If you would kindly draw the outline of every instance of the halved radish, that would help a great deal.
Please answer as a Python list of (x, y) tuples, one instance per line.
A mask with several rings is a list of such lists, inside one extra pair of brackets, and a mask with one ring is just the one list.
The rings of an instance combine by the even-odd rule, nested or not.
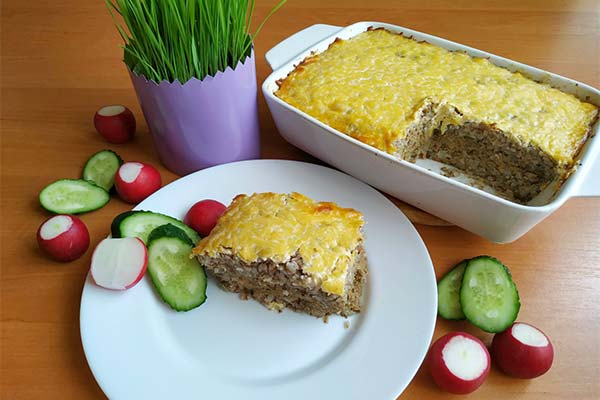
[(481, 385), (489, 373), (490, 367), (490, 355), (485, 345), (477, 338), (467, 333), (461, 332), (453, 332), (445, 335), (438, 339), (431, 348), (429, 354), (429, 368), (435, 382), (442, 389), (453, 394), (464, 394), (473, 392)]
[(118, 144), (126, 142), (134, 137), (136, 126), (136, 122), (133, 113), (127, 108), (121, 105), (110, 105), (101, 108), (94, 114), (94, 124), (96, 129), (108, 142)]
[(38, 229), (37, 234), (37, 241), (40, 248), (56, 261), (66, 262), (75, 260), (85, 253), (89, 246), (90, 239), (88, 230), (85, 224), (77, 217), (70, 215), (56, 215), (49, 218), (42, 223)]
[(120, 197), (125, 201), (131, 203), (138, 203), (153, 193), (161, 187), (161, 177), (159, 171), (151, 165), (140, 162), (126, 162), (120, 166), (115, 176), (115, 187)]
[(499, 368), (508, 375), (519, 378), (528, 379), (534, 378), (544, 374), (549, 370), (552, 365), (554, 352), (552, 344), (547, 336), (540, 330), (531, 325), (523, 323), (517, 322), (503, 332), (496, 334), (493, 339), (491, 347), (491, 351), (494, 359)]
[(226, 206), (215, 200), (207, 199), (195, 203), (188, 211), (184, 219), (184, 223), (192, 228), (202, 236), (207, 236), (215, 226), (219, 217), (222, 215), (226, 208)]
[(108, 238), (101, 241), (94, 251), (91, 263), (91, 275), (96, 284), (107, 289), (120, 290), (124, 290), (132, 287), (138, 283), (142, 278), (146, 270), (148, 258), (146, 246), (139, 238)]

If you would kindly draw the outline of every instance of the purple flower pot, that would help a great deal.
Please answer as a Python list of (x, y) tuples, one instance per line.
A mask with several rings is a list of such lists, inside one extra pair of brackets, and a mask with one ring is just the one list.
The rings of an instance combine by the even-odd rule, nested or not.
[(229, 67), (224, 71), (200, 80), (193, 78), (183, 84), (178, 81), (171, 83), (163, 81), (158, 84), (130, 71), (130, 76), (156, 148), (162, 161), (167, 168), (180, 175), (185, 175), (203, 168), (239, 160), (260, 158), (260, 141), (257, 100), (257, 89), (254, 51), (243, 63), (239, 62), (234, 70)]

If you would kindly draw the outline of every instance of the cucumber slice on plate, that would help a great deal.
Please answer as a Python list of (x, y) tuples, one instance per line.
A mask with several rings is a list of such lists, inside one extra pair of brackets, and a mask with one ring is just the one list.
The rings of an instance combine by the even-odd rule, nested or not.
[(90, 157), (83, 168), (82, 175), (82, 179), (90, 181), (108, 191), (113, 187), (115, 174), (120, 166), (124, 163), (119, 155), (113, 151), (109, 150), (101, 150)]
[(501, 332), (508, 328), (516, 319), (520, 308), (520, 301), (517, 289), (511, 277), (509, 270), (497, 259), (487, 256), (479, 256), (468, 261), (463, 277), (460, 292), (460, 302), (466, 318), (474, 325), (487, 332), (494, 333)]
[(203, 267), (196, 258), (189, 258), (194, 244), (183, 230), (171, 224), (156, 227), (150, 234), (148, 238), (148, 271), (154, 285), (162, 299), (172, 308), (177, 311), (188, 311), (197, 307), (205, 302), (207, 282), (206, 275)]
[[(140, 211), (136, 211), (130, 210), (131, 211), (127, 211), (123, 212), (115, 217), (111, 223), (111, 235), (113, 238), (117, 238), (126, 237), (121, 234), (120, 225), (123, 220), (129, 216), (138, 212)], [(144, 241), (143, 239), (144, 243), (146, 243), (145, 239)], [(147, 239), (147, 234), (146, 237)]]
[(148, 238), (152, 230), (162, 225), (171, 224), (183, 230), (189, 238), (195, 244), (199, 242), (200, 238), (197, 232), (179, 220), (166, 215), (149, 211), (127, 211), (115, 217), (111, 225), (111, 231), (112, 237), (118, 238), (123, 237), (138, 237), (148, 245)]
[(469, 260), (463, 260), (442, 277), (437, 286), (438, 296), (438, 314), (443, 318), (451, 320), (462, 320), (466, 318), (462, 310), (460, 302), (460, 293), (461, 285), (465, 268)]
[(50, 184), (43, 189), (39, 195), (39, 200), (43, 208), (51, 212), (59, 214), (77, 214), (92, 211), (100, 208), (107, 204), (110, 199), (108, 192), (102, 188), (88, 181), (80, 179), (61, 179)]

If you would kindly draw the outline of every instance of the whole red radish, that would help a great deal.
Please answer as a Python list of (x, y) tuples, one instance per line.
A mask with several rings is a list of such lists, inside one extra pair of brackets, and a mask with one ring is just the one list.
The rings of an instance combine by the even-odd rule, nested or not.
[(552, 344), (547, 336), (540, 330), (531, 325), (519, 322), (516, 322), (506, 330), (494, 336), (491, 347), (491, 352), (494, 360), (500, 369), (508, 375), (519, 378), (528, 379), (534, 378), (544, 374), (551, 368), (553, 360), (554, 352)]
[(55, 215), (44, 221), (39, 227), (37, 233), (37, 240), (39, 247), (53, 259), (58, 261), (65, 262), (72, 261), (78, 258), (84, 254), (89, 246), (90, 239), (88, 230), (85, 224), (77, 217), (70, 215)]
[(120, 197), (125, 201), (133, 204), (138, 203), (156, 191), (161, 187), (161, 177), (159, 171), (152, 165), (140, 162), (126, 162), (120, 166), (115, 175), (115, 187)]
[(184, 223), (186, 224), (196, 231), (202, 236), (208, 236), (216, 224), (219, 217), (224, 213), (226, 206), (215, 200), (207, 199), (195, 203), (188, 211), (184, 219)]
[(126, 238), (108, 238), (101, 241), (94, 251), (92, 258), (90, 271), (93, 279), (96, 284), (107, 289), (120, 290), (128, 289), (136, 285), (142, 278), (146, 270), (148, 258), (146, 246), (139, 238), (128, 237)]
[(490, 367), (490, 355), (485, 345), (477, 338), (467, 333), (461, 332), (453, 332), (445, 335), (438, 339), (430, 349), (428, 360), (430, 371), (435, 382), (442, 389), (453, 394), (465, 394), (473, 392), (482, 384), (489, 373)]
[(117, 144), (124, 143), (133, 138), (136, 128), (136, 122), (133, 114), (127, 107), (120, 105), (109, 105), (101, 108), (94, 114), (94, 124), (96, 129), (108, 142)]

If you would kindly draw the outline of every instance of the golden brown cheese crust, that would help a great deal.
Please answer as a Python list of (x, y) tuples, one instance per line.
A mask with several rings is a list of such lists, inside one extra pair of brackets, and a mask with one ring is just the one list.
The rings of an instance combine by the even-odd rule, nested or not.
[(340, 207), (331, 202), (316, 202), (299, 193), (281, 194), (268, 192), (250, 195), (237, 195), (208, 237), (203, 238), (193, 251), (193, 255), (201, 254), (215, 257), (221, 254), (230, 254), (238, 257), (247, 263), (270, 259), (277, 263), (285, 263), (297, 254), (303, 259), (302, 270), (319, 282), (323, 291), (339, 295), (344, 294), (347, 273), (356, 255), (353, 251), (362, 241), (362, 227), (364, 223), (362, 214), (354, 209)]
[[(452, 52), (424, 42), (419, 42), (382, 29), (367, 31), (348, 40), (336, 40), (326, 51), (308, 58), (280, 82), (276, 96), (328, 125), (361, 141), (391, 154), (396, 154), (395, 143), (406, 135), (407, 127), (414, 122), (416, 111), (427, 101), (449, 104), (459, 110), (463, 121), (483, 122), (515, 136), (524, 146), (530, 143), (536, 145), (561, 165), (570, 165), (586, 138), (598, 112), (597, 106), (583, 102), (571, 95), (494, 65), (486, 59), (474, 58), (461, 52)], [(462, 122), (453, 120), (447, 122), (457, 124)]]

